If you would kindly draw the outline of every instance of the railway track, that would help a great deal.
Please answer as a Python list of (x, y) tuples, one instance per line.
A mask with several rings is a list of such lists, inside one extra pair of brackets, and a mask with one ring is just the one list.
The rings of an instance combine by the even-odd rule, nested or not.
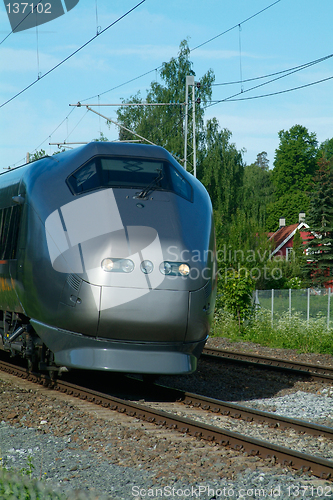
[[(148, 422), (201, 439), (213, 442), (218, 445), (227, 447), (266, 459), (297, 469), (301, 469), (323, 479), (333, 479), (333, 461), (321, 458), (303, 453), (224, 429), (220, 427), (205, 424), (189, 418), (176, 415), (159, 409), (155, 409), (143, 404), (127, 400), (73, 384), (62, 380), (52, 380), (41, 374), (28, 373), (26, 369), (1, 361), (0, 369), (8, 373), (49, 388), (93, 403), (144, 421)], [(333, 439), (333, 429), (285, 418), (231, 404), (164, 387), (157, 386), (158, 392), (167, 391), (169, 398), (173, 390), (173, 396), (187, 405), (197, 406), (204, 410), (250, 421), (256, 419), (274, 426), (286, 426), (294, 428), (299, 432), (304, 432), (324, 436), (329, 439)]]
[(287, 371), (300, 376), (310, 377), (315, 380), (333, 384), (333, 368), (326, 366), (311, 364), (307, 364), (302, 362), (292, 361), (249, 353), (212, 348), (205, 347), (202, 356), (204, 358), (211, 359), (217, 361), (235, 362), (254, 366), (258, 367), (274, 369), (282, 371)]

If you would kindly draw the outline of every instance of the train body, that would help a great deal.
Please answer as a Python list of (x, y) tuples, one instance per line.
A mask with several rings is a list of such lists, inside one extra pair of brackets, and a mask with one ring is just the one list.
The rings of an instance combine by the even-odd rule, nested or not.
[(211, 203), (207, 192), (200, 182), (182, 168), (167, 151), (160, 147), (132, 144), (94, 142), (84, 146), (30, 163), (0, 175), (0, 348), (26, 357), (31, 367), (38, 363), (40, 369), (56, 370), (61, 367), (141, 373), (168, 374), (190, 373), (196, 369), (197, 361), (207, 338), (214, 310), (216, 287), (215, 237)]

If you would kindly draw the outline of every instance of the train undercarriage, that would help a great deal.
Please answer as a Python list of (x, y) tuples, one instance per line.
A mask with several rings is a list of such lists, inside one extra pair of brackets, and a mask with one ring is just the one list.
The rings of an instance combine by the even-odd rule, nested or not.
[(53, 360), (54, 358), (53, 354), (36, 334), (27, 317), (22, 314), (8, 311), (0, 311), (0, 349), (10, 353), (12, 357), (19, 356), (27, 361), (29, 371), (46, 371), (51, 373), (51, 375), (59, 374), (64, 371), (64, 367), (60, 367), (55, 365)]

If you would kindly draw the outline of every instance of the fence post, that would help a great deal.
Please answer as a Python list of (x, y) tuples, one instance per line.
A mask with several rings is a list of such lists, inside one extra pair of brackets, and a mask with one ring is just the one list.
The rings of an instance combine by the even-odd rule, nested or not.
[(272, 289), (271, 292), (271, 323), (273, 327), (273, 322), (274, 306), (274, 289)]
[(308, 292), (307, 295), (307, 324), (309, 324), (309, 319), (310, 315), (309, 317), (310, 309), (310, 288), (308, 288), (307, 291)]
[(327, 327), (328, 331), (330, 327), (330, 298), (331, 292), (330, 294), (331, 290), (329, 286), (328, 291), (328, 301), (327, 318)]
[(289, 318), (291, 318), (291, 289), (289, 289)]
[(259, 300), (259, 296), (258, 289), (256, 289), (255, 292), (255, 311), (256, 313), (259, 308), (260, 306)]

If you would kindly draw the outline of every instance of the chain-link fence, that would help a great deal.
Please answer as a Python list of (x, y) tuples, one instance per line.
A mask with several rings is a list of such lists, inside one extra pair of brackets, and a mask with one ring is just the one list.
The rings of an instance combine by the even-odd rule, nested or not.
[(296, 312), (302, 319), (308, 321), (319, 316), (327, 318), (327, 328), (333, 328), (333, 292), (329, 289), (317, 289), (309, 288), (307, 289), (292, 289), (286, 290), (282, 289), (262, 290), (256, 290), (254, 294), (254, 302), (257, 309), (262, 308), (270, 311), (272, 323), (288, 312), (290, 316)]

